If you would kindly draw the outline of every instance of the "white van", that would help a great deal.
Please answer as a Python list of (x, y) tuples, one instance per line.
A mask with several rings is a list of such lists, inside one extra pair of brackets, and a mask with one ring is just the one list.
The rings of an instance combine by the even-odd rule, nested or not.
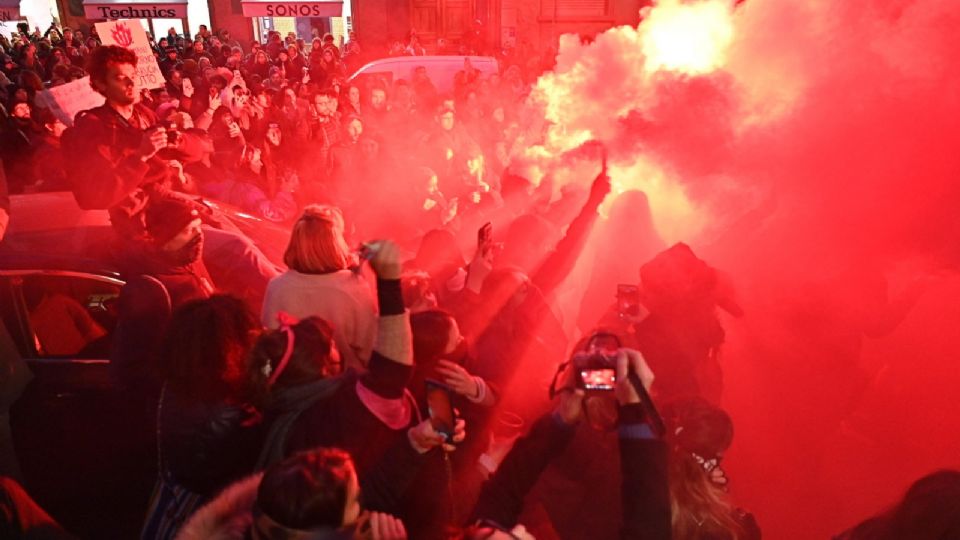
[(456, 73), (463, 70), (465, 58), (469, 58), (472, 65), (475, 69), (479, 70), (484, 78), (499, 72), (498, 61), (493, 57), (470, 56), (402, 56), (376, 60), (363, 66), (348, 79), (349, 83), (359, 83), (362, 88), (372, 79), (381, 79), (390, 87), (398, 78), (411, 82), (414, 69), (421, 66), (425, 68), (428, 76), (440, 94), (452, 92)]

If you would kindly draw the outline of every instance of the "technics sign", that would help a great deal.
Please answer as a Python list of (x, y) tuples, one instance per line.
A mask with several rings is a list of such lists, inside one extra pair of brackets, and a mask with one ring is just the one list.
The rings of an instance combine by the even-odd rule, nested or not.
[(342, 1), (308, 1), (304, 2), (257, 0), (243, 0), (242, 5), (243, 15), (249, 17), (338, 17), (342, 15)]
[(187, 17), (187, 4), (185, 0), (173, 3), (167, 2), (112, 2), (104, 0), (89, 0), (84, 3), (84, 13), (86, 18), (93, 20), (114, 20), (121, 19), (162, 18), (179, 19)]

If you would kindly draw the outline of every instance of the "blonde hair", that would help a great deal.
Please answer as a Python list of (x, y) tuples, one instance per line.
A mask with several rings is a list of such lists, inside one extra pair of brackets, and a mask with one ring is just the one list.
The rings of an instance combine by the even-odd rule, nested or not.
[(344, 221), (340, 209), (332, 206), (318, 205), (309, 205), (304, 210), (301, 216), (294, 225), (288, 246), (284, 254), (284, 262), (289, 268), (298, 272), (312, 274), (324, 274), (349, 268), (352, 258), (351, 252), (344, 238)]

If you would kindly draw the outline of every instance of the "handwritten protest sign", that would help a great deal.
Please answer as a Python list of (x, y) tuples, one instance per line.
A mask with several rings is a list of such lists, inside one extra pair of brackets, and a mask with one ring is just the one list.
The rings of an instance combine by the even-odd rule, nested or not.
[(133, 50), (138, 58), (137, 72), (138, 76), (137, 84), (139, 88), (153, 89), (162, 87), (165, 82), (153, 52), (150, 47), (144, 29), (137, 20), (120, 20), (98, 23), (94, 25), (104, 45), (116, 45)]
[(72, 126), (75, 115), (81, 111), (97, 107), (103, 104), (105, 100), (103, 96), (92, 89), (89, 82), (89, 77), (85, 77), (66, 84), (43, 90), (36, 95), (35, 101), (38, 106), (49, 108), (53, 114), (67, 126)]

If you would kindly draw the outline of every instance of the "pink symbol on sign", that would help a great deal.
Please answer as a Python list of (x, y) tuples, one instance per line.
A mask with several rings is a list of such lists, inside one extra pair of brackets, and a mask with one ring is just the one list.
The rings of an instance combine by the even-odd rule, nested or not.
[(115, 27), (111, 30), (111, 34), (115, 42), (122, 47), (129, 48), (133, 41), (132, 31), (123, 23), (118, 22)]

